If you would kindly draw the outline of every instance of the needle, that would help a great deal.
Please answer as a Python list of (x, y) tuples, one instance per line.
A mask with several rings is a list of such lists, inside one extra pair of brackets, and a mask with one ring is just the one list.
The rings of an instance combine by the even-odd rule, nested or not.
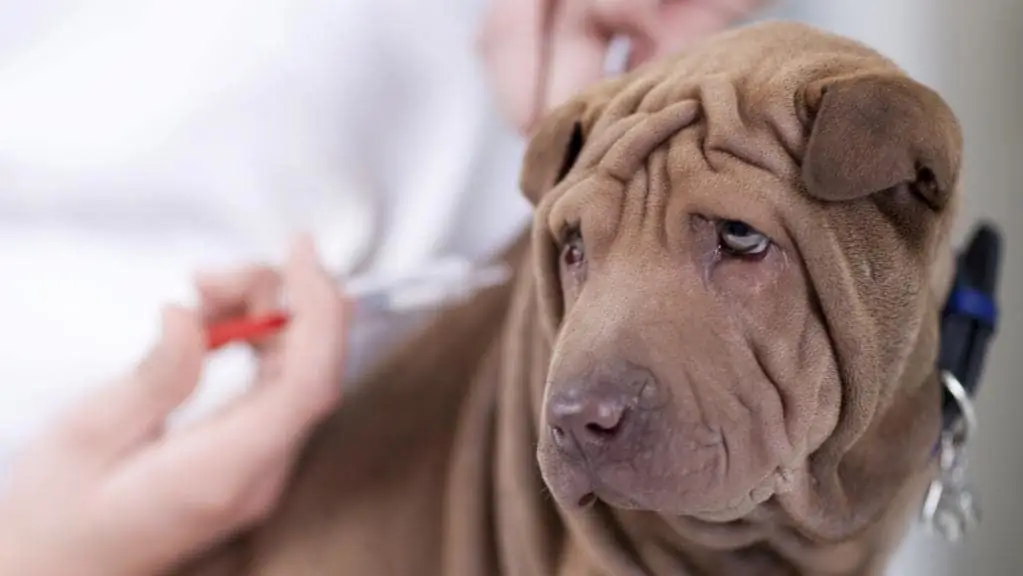
[[(344, 282), (344, 294), (354, 302), (356, 310), (361, 314), (398, 314), (440, 307), (448, 304), (466, 300), (478, 291), (505, 283), (512, 275), (507, 266), (500, 264), (477, 267), (462, 259), (449, 259), (437, 261), (420, 272), (401, 277), (383, 278), (355, 277)], [(285, 326), (291, 316), (286, 311), (282, 310), (261, 316), (228, 320), (206, 326), (207, 349), (213, 351), (235, 341), (251, 341), (271, 335)]]

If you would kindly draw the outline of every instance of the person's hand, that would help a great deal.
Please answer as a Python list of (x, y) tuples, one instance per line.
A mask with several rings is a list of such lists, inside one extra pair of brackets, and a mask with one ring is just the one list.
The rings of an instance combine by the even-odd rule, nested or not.
[(766, 4), (769, 0), (491, 0), (479, 38), (480, 47), (491, 82), (503, 112), (511, 123), (524, 133), (531, 129), (538, 116), (604, 76), (604, 64), (609, 43), (616, 36), (628, 37), (631, 44), (627, 68), (632, 68), (653, 58), (676, 52), (692, 42), (724, 28)]
[(6, 490), (0, 493), (0, 573), (22, 576), (149, 576), (163, 571), (266, 514), (276, 502), (297, 453), (312, 426), (333, 408), (340, 392), (345, 341), (344, 303), (330, 277), (318, 264), (309, 241), (299, 241), (284, 269), (283, 282), (293, 316), (285, 332), (256, 346), (260, 360), (257, 383), (241, 397), (210, 416), (166, 433), (164, 420), (196, 388), (205, 351), (202, 323), (222, 316), (266, 312), (278, 302), (279, 275), (266, 268), (200, 279), (203, 311), (170, 308), (164, 314), (161, 341), (133, 371), (80, 402), (36, 440), (14, 466)]

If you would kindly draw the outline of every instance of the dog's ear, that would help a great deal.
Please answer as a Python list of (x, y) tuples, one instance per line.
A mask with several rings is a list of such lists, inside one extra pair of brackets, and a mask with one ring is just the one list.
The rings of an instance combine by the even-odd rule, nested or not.
[(588, 126), (584, 126), (584, 117), (587, 108), (585, 102), (580, 99), (575, 99), (554, 110), (539, 123), (526, 148), (520, 176), (520, 187), (527, 198), (534, 206), (538, 204), (543, 195), (558, 184), (568, 173), (574, 165), (583, 147)]
[(829, 201), (853, 200), (903, 185), (932, 210), (940, 210), (948, 204), (958, 180), (962, 147), (961, 129), (951, 109), (936, 92), (899, 73), (870, 73), (818, 80), (807, 85), (800, 95), (803, 102), (800, 108), (810, 132), (803, 158), (802, 176), (807, 192), (817, 199)]

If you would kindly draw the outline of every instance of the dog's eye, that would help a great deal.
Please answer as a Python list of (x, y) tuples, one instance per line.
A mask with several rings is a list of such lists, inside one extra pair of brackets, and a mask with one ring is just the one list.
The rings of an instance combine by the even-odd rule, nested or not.
[(736, 220), (725, 220), (720, 222), (718, 229), (719, 245), (721, 250), (732, 255), (752, 257), (764, 254), (771, 244), (770, 239), (765, 235), (744, 222)]
[(564, 264), (568, 266), (577, 266), (583, 263), (585, 259), (585, 254), (581, 234), (576, 230), (572, 230), (566, 234), (566, 238), (562, 250), (561, 258)]

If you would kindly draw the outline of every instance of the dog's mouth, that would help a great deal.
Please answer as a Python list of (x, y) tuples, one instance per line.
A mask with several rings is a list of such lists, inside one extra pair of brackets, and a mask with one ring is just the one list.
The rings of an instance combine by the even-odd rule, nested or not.
[(588, 463), (583, 465), (584, 469), (582, 473), (585, 477), (585, 481), (587, 488), (578, 499), (575, 505), (580, 509), (590, 508), (599, 501), (611, 507), (626, 510), (641, 510), (645, 509), (644, 505), (628, 494), (609, 485), (593, 470)]
[(579, 507), (584, 508), (594, 505), (598, 501), (602, 502), (613, 508), (625, 510), (645, 510), (647, 508), (633, 498), (614, 490), (603, 487), (598, 487), (592, 492), (580, 498)]
[[(564, 469), (552, 480), (556, 483), (549, 486), (558, 496), (563, 505), (570, 508), (583, 509), (591, 507), (599, 502), (616, 509), (635, 511), (669, 512), (655, 500), (645, 501), (641, 496), (646, 490), (635, 491), (636, 472), (631, 465), (607, 466), (596, 466), (591, 462), (582, 459), (568, 469)], [(690, 490), (680, 486), (676, 486), (669, 490), (672, 500), (688, 498)]]
[(562, 505), (568, 508), (583, 509), (591, 507), (600, 502), (614, 508), (629, 510), (647, 510), (651, 509), (626, 492), (615, 487), (612, 482), (614, 478), (604, 478), (589, 461), (579, 461), (569, 469), (564, 469), (551, 480), (548, 486)]
[(741, 465), (737, 470), (723, 433), (716, 431), (704, 437), (691, 434), (680, 437), (690, 439), (676, 453), (664, 452), (661, 444), (651, 450), (637, 450), (627, 458), (611, 458), (604, 452), (565, 454), (550, 442), (541, 442), (540, 457), (541, 471), (550, 492), (563, 508), (581, 510), (600, 503), (619, 510), (656, 513), (667, 516), (699, 517), (714, 522), (732, 520), (746, 511), (752, 494), (761, 495), (760, 482), (755, 487), (735, 477), (736, 472), (743, 473)]
[[(599, 502), (611, 508), (624, 511), (651, 512), (670, 518), (685, 518), (687, 522), (719, 526), (723, 524), (732, 524), (743, 521), (753, 507), (766, 498), (759, 497), (752, 491), (744, 497), (734, 499), (731, 503), (722, 507), (699, 510), (681, 510), (672, 506), (662, 507), (650, 502), (642, 502), (638, 499), (623, 492), (601, 483), (597, 480), (593, 480), (592, 488), (580, 496), (575, 504), (576, 509), (583, 510), (593, 507)], [(676, 490), (674, 496), (682, 501), (705, 491)], [(762, 484), (757, 488), (762, 489)]]

